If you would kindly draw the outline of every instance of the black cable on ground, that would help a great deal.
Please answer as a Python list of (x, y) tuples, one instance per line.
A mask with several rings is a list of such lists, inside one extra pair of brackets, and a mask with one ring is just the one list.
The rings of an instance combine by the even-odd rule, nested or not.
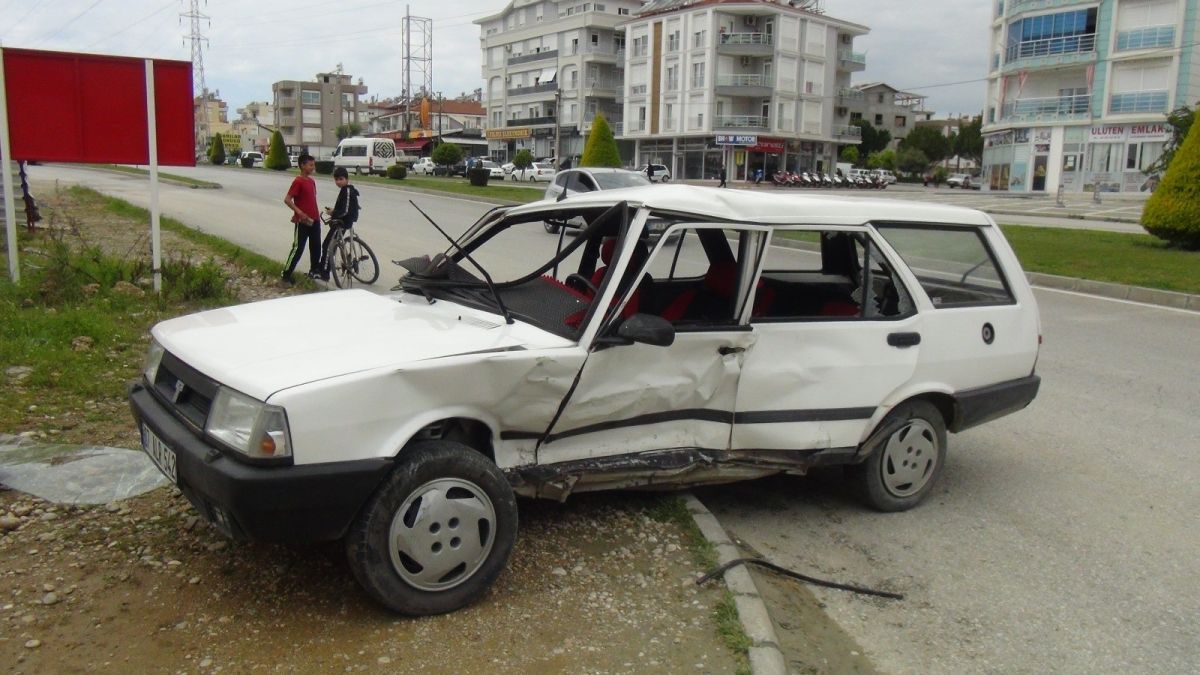
[(732, 567), (741, 564), (755, 564), (769, 569), (783, 575), (808, 583), (819, 586), (861, 594), (899, 600), (905, 599), (903, 594), (832, 582), (804, 575), (785, 568), (760, 558), (738, 558), (717, 567), (697, 579), (695, 583), (701, 585), (713, 578), (721, 576)]

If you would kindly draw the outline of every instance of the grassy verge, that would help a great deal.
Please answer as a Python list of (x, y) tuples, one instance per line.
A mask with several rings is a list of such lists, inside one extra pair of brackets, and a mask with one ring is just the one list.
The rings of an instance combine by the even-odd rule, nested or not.
[(539, 189), (520, 187), (505, 181), (495, 181), (484, 187), (473, 186), (465, 179), (460, 177), (414, 176), (410, 174), (406, 179), (397, 180), (373, 176), (352, 176), (352, 182), (377, 184), (403, 188), (414, 188), (451, 194), (501, 200), (519, 203), (527, 203), (540, 200), (544, 193), (544, 185)]
[[(179, 175), (159, 171), (158, 174), (160, 179), (168, 180), (193, 186), (199, 188), (221, 188), (220, 184)], [(145, 176), (149, 176), (149, 170), (130, 166), (107, 164), (93, 166), (101, 169), (125, 173)]]
[(1003, 225), (1002, 229), (1026, 271), (1189, 293), (1200, 293), (1200, 253), (1172, 248), (1150, 235), (1012, 225)]

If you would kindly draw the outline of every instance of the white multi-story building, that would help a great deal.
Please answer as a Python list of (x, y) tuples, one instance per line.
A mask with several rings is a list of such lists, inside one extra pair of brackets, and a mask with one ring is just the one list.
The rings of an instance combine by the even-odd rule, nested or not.
[(767, 177), (776, 169), (832, 170), (839, 144), (859, 143), (860, 129), (849, 124), (849, 111), (842, 98), (851, 92), (850, 73), (865, 69), (865, 57), (852, 51), (854, 38), (868, 33), (868, 28), (825, 15), (818, 0), (652, 0), (625, 27), (628, 52), (624, 93), (624, 139), (634, 141), (636, 164), (663, 163), (679, 178), (712, 178), (723, 165), (731, 178), (748, 178), (761, 169)]
[(1178, 106), (1195, 103), (1200, 92), (1200, 50), (1195, 49), (1200, 25), (1200, 0), (1002, 0), (994, 2), (988, 96), (984, 121), (983, 181), (986, 189), (1026, 192), (1095, 191), (1135, 193), (1148, 191), (1157, 181), (1144, 170), (1160, 157), (1169, 135), (1165, 114)]
[(623, 86), (624, 37), (617, 27), (643, 4), (638, 0), (605, 0), (601, 2), (581, 2), (570, 0), (513, 0), (500, 13), (474, 21), (481, 27), (482, 71), (485, 82), (482, 101), (487, 111), (487, 134), (490, 155), (501, 162), (509, 159), (520, 149), (530, 149), (536, 157), (581, 155), (584, 141), (596, 114), (601, 112), (617, 133), (621, 130), (621, 109), (617, 102)]

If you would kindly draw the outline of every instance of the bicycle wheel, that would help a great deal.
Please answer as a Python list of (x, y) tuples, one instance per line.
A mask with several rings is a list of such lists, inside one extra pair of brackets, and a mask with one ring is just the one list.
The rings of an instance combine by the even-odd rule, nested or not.
[(349, 270), (350, 274), (361, 283), (367, 285), (375, 283), (379, 279), (380, 269), (377, 257), (370, 247), (356, 235), (352, 235), (347, 243)]
[(330, 252), (330, 272), (335, 285), (339, 288), (350, 288), (353, 283), (353, 278), (350, 273), (350, 262), (349, 238), (340, 238)]

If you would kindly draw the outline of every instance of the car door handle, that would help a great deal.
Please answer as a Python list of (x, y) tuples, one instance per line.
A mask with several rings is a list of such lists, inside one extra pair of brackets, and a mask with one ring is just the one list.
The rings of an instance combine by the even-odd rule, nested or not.
[(890, 333), (887, 337), (888, 344), (895, 347), (902, 348), (919, 345), (921, 338), (920, 334), (915, 332), (899, 332), (895, 333)]
[(723, 346), (718, 349), (718, 353), (723, 356), (732, 354), (741, 353), (745, 351), (745, 347)]

